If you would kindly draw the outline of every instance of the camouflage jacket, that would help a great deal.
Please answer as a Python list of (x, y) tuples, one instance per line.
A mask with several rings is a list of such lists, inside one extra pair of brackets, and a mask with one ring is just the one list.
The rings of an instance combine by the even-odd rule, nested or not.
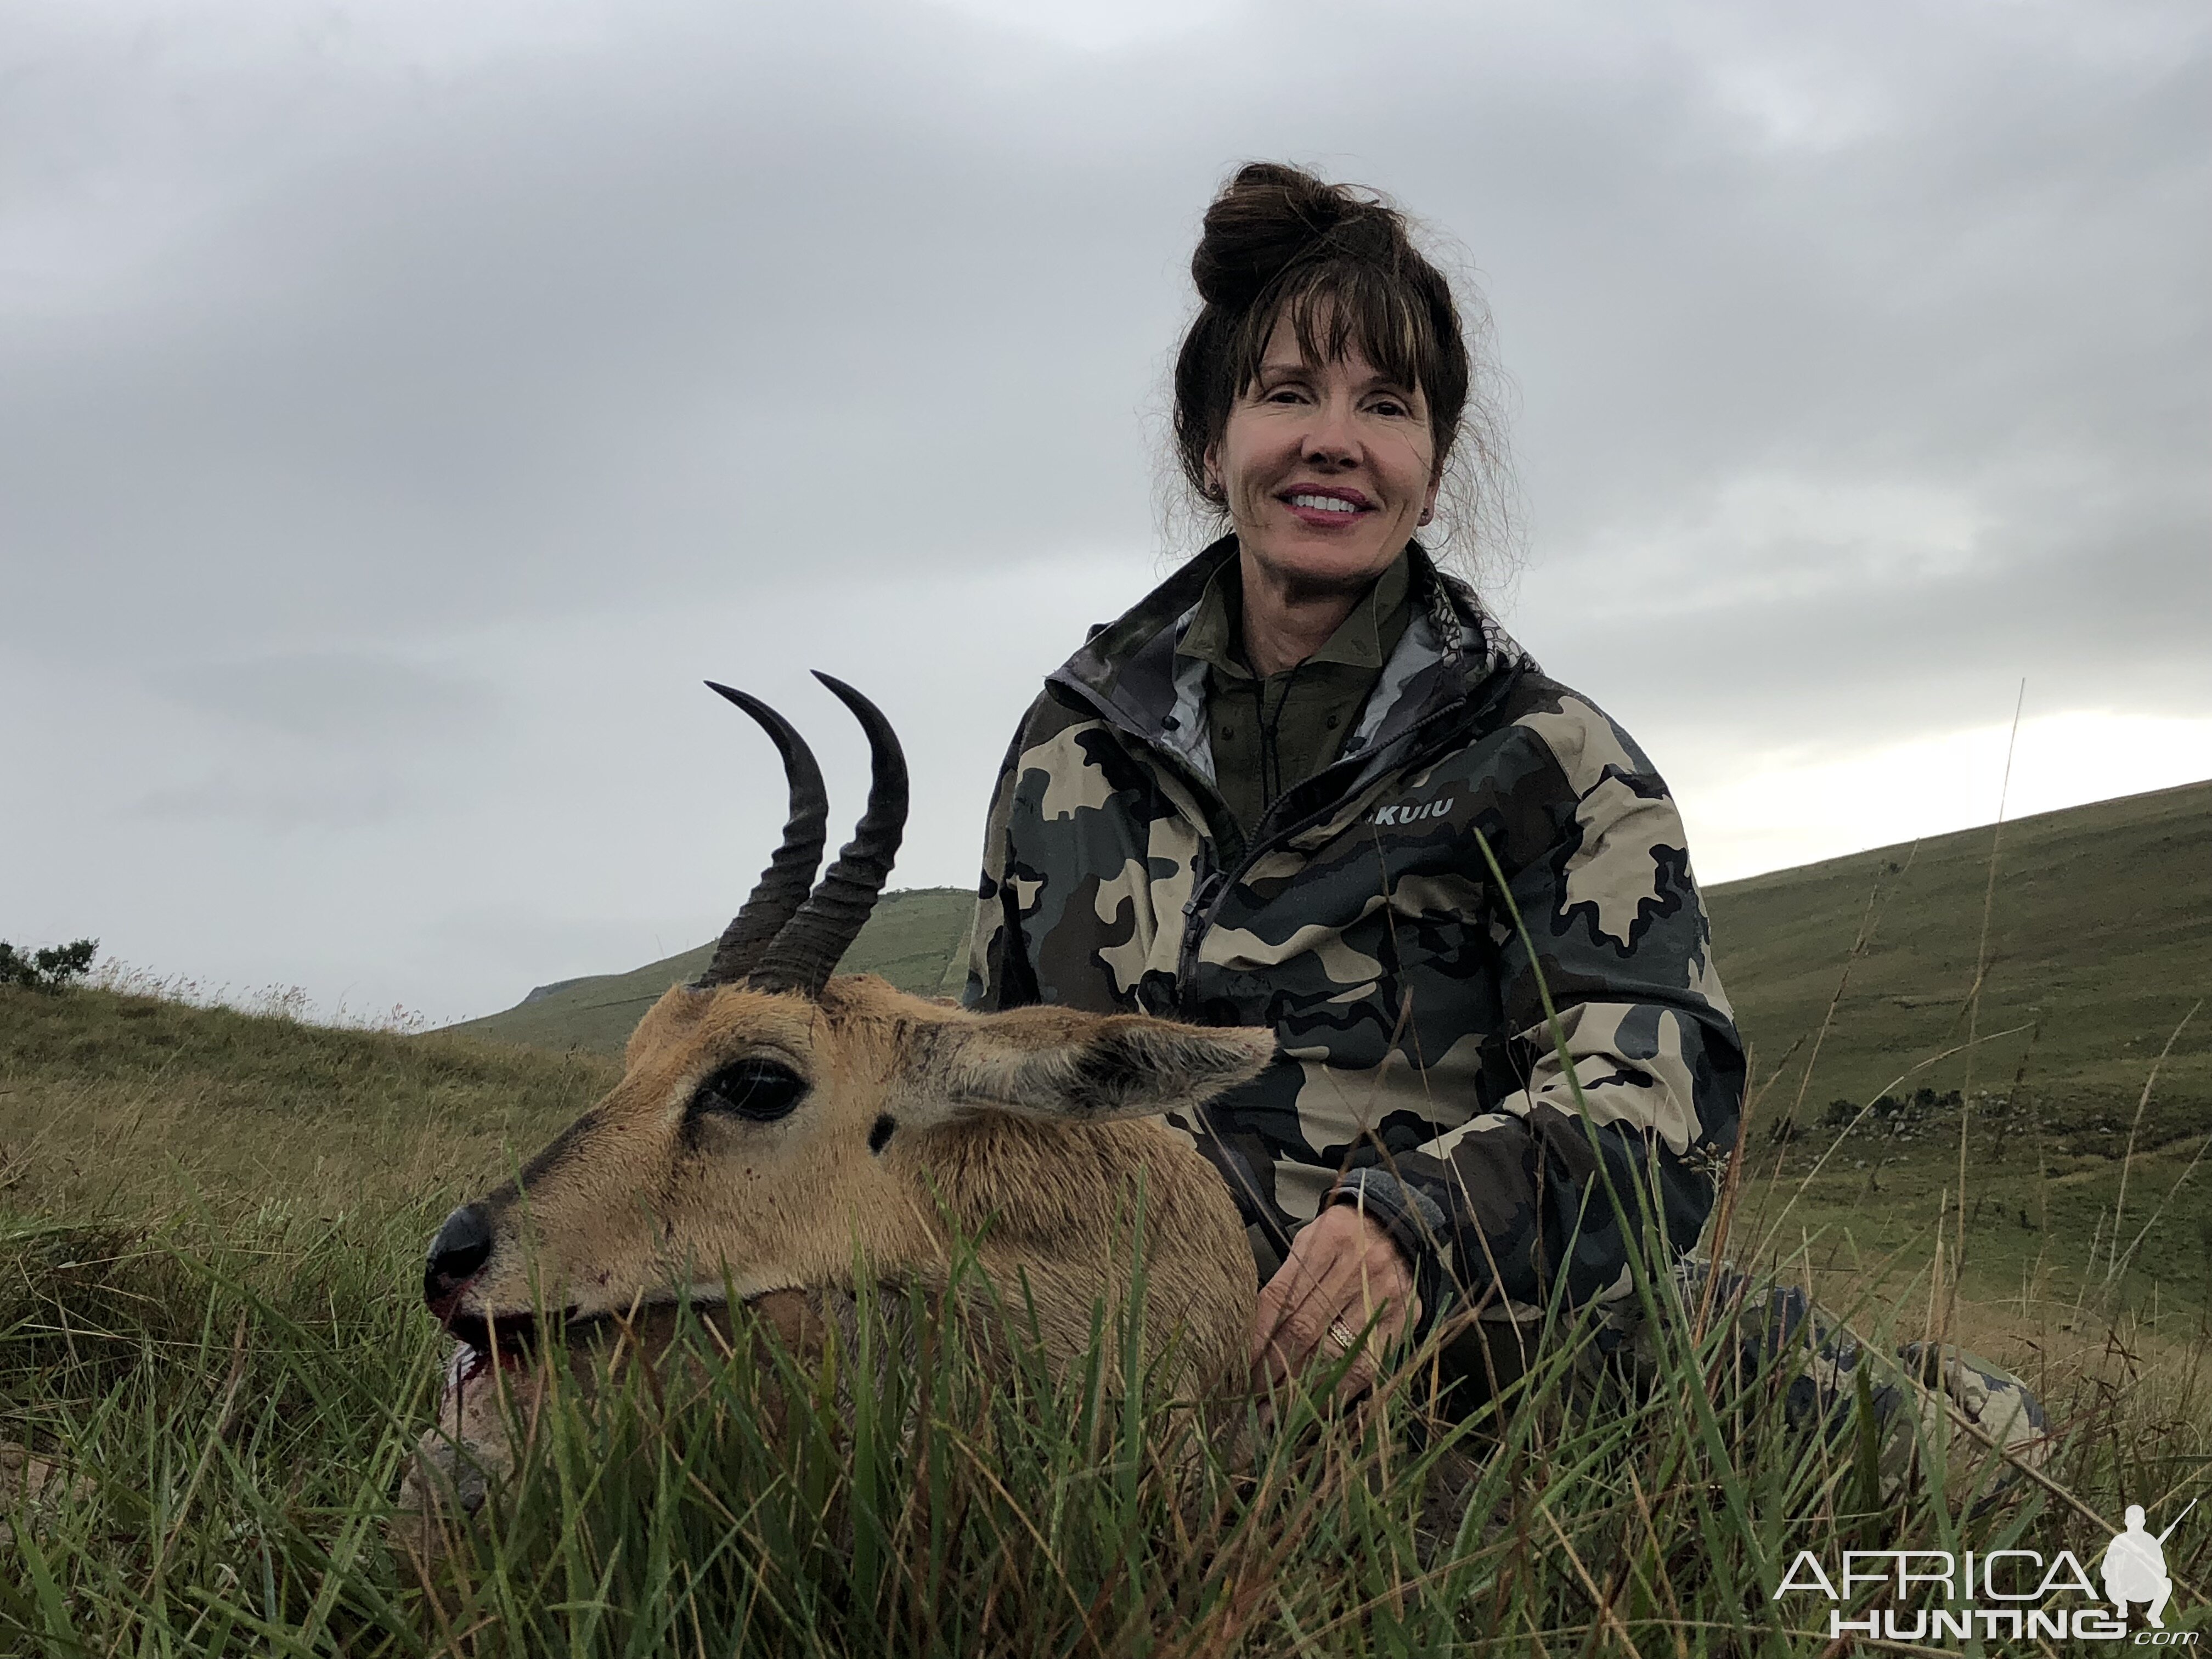
[[(1416, 547), (1415, 615), (1337, 760), (1273, 802), (1234, 868), (1220, 868), (1208, 825), (1221, 810), (1207, 746), (1204, 665), (1174, 653), (1210, 574), (1237, 550), (1229, 537), (1196, 557), (1051, 675), (1012, 741), (994, 793), (964, 1002), (988, 1010), (1041, 1002), (1274, 1029), (1279, 1050), (1273, 1068), (1182, 1128), (1222, 1170), (1253, 1228), (1264, 1274), (1279, 1254), (1264, 1251), (1330, 1202), (1358, 1200), (1407, 1251), (1431, 1321), (1453, 1291), (1492, 1317), (1531, 1318), (1556, 1284), (1573, 1303), (1621, 1297), (1644, 1194), (1669, 1248), (1686, 1250), (1700, 1231), (1737, 1126), (1744, 1066), (1674, 805), (1647, 758), (1595, 706), (1547, 678)], [(1536, 951), (1534, 963), (1483, 853), (1486, 839)], [(1539, 976), (1556, 1006), (1573, 1081), (1547, 1029)]]

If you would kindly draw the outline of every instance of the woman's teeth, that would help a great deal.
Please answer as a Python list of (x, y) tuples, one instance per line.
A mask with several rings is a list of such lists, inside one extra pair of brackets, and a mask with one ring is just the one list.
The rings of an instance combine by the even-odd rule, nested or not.
[(1289, 498), (1289, 504), (1293, 507), (1347, 514), (1353, 514), (1361, 510), (1355, 503), (1335, 497), (1297, 493)]

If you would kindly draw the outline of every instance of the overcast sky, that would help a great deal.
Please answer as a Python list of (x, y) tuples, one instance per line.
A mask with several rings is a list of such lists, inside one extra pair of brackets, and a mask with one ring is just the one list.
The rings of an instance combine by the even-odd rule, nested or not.
[(2212, 14), (2197, 0), (2062, 3), (1129, 3), (500, 0), (15, 2), (0, 31), (0, 938), (37, 944), (90, 934), (128, 963), (240, 988), (299, 984), (325, 1009), (489, 1012), (542, 981), (629, 967), (708, 938), (744, 895), (781, 823), (770, 747), (697, 682), (720, 678), (770, 697), (815, 736), (848, 822), (862, 785), (858, 735), (804, 671), (827, 668), (875, 696), (907, 738), (918, 788), (898, 884), (969, 884), (992, 769), (1040, 677), (1193, 548), (1163, 509), (1161, 422), (1198, 217), (1236, 161), (1285, 157), (1389, 191), (1429, 225), (1488, 300), (1513, 400), (1525, 556), (1492, 596), (1523, 643), (1634, 732), (1677, 788), (1706, 882), (1991, 819), (2023, 677), (2013, 814), (2211, 776)]

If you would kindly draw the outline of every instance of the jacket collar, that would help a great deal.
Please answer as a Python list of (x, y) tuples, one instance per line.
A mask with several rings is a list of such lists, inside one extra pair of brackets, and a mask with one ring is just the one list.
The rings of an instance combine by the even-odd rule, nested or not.
[[(1200, 609), (1208, 585), (1239, 556), (1237, 538), (1231, 533), (1206, 547), (1118, 619), (1100, 630), (1047, 681), (1073, 691), (1131, 735), (1174, 753), (1208, 780), (1214, 776), (1204, 715), (1206, 661), (1176, 651)], [(1470, 588), (1437, 567), (1417, 542), (1407, 549), (1407, 574), (1415, 604), (1415, 615), (1383, 670), (1338, 764), (1387, 749), (1412, 727), (1459, 704), (1476, 716), (1501, 699), (1518, 672), (1535, 665), (1482, 609)]]

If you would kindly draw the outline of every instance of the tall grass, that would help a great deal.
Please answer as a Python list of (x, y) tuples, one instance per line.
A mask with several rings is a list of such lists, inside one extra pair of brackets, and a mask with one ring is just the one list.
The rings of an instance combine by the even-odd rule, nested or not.
[[(1264, 1437), (1247, 1405), (1224, 1425), (1133, 1364), (1143, 1296), (1061, 1375), (1018, 1342), (987, 1364), (961, 1338), (961, 1307), (890, 1296), (860, 1332), (891, 1346), (798, 1364), (702, 1329), (656, 1368), (623, 1368), (593, 1397), (553, 1377), (518, 1477), (428, 1565), (386, 1538), (402, 1463), (428, 1419), (442, 1352), (428, 1322), (397, 1285), (432, 1218), (418, 1210), (331, 1224), (277, 1212), (145, 1229), (25, 1227), (0, 1240), (0, 1378), (6, 1429), (60, 1472), (40, 1503), (12, 1504), (13, 1541), (0, 1545), (0, 1633), (29, 1652), (106, 1654), (1416, 1654), (1474, 1651), (1802, 1654), (1825, 1644), (1827, 1603), (1771, 1593), (1798, 1549), (1834, 1560), (1844, 1547), (2100, 1549), (2125, 1500), (2170, 1514), (2212, 1465), (2204, 1348), (2160, 1366), (2092, 1356), (2054, 1401), (2061, 1436), (2045, 1474), (1976, 1511), (1996, 1459), (1966, 1434), (1932, 1449), (1923, 1478), (1885, 1506), (1865, 1468), (1870, 1424), (1850, 1405), (1826, 1432), (1790, 1427), (1780, 1387), (1802, 1355), (1747, 1366), (1725, 1317), (1699, 1322), (1664, 1275), (1648, 1281), (1662, 1314), (1633, 1387), (1595, 1364), (1589, 1330), (1566, 1323), (1495, 1411), (1452, 1427), (1424, 1414), (1413, 1364), (1378, 1403), (1343, 1412), (1320, 1393), (1283, 1399)], [(2184, 1528), (2167, 1545), (2176, 1579), (2199, 1584), (2212, 1565), (2211, 1528)]]
[[(430, 1419), (444, 1351), (411, 1291), (422, 1241), (453, 1195), (568, 1117), (609, 1080), (599, 1062), (303, 1027), (281, 1018), (93, 993), (13, 1004), (0, 1036), (0, 1188), (20, 1212), (0, 1222), (0, 1431), (45, 1477), (35, 1492), (0, 1469), (0, 1646), (48, 1654), (1417, 1654), (1455, 1652), (1796, 1655), (1827, 1650), (1826, 1602), (1773, 1592), (1798, 1550), (2068, 1548), (2093, 1561), (2130, 1502), (2170, 1518), (2212, 1475), (2212, 1342), (2199, 1308), (2186, 1324), (2036, 1267), (2014, 1309), (1953, 1303), (1961, 1273), (1943, 1211), (1882, 1252), (1833, 1229), (1787, 1237), (1735, 1162), (1724, 1206), (1777, 1272), (1854, 1322), (1878, 1352), (1932, 1332), (2003, 1332), (2057, 1431), (2045, 1465), (1983, 1503), (2000, 1460), (1971, 1435), (1938, 1425), (1920, 1478), (1886, 1499), (1869, 1462), (1877, 1427), (1863, 1398), (1793, 1425), (1788, 1388), (1803, 1354), (1746, 1355), (1730, 1313), (1659, 1273), (1639, 1278), (1647, 1341), (1631, 1375), (1600, 1358), (1592, 1328), (1559, 1319), (1521, 1383), (1468, 1423), (1436, 1421), (1420, 1395), (1427, 1352), (1397, 1369), (1382, 1400), (1344, 1412), (1317, 1393), (1214, 1413), (1167, 1395), (1133, 1325), (1100, 1322), (1089, 1352), (1057, 1373), (1017, 1340), (985, 1363), (962, 1338), (963, 1310), (892, 1294), (859, 1328), (871, 1346), (800, 1366), (701, 1328), (670, 1361), (580, 1389), (552, 1375), (518, 1475), (428, 1563), (393, 1540), (402, 1467)], [(2212, 1524), (2171, 1538), (2172, 1628), (2203, 1624)], [(2182, 1191), (2130, 1200), (2130, 1217)]]

